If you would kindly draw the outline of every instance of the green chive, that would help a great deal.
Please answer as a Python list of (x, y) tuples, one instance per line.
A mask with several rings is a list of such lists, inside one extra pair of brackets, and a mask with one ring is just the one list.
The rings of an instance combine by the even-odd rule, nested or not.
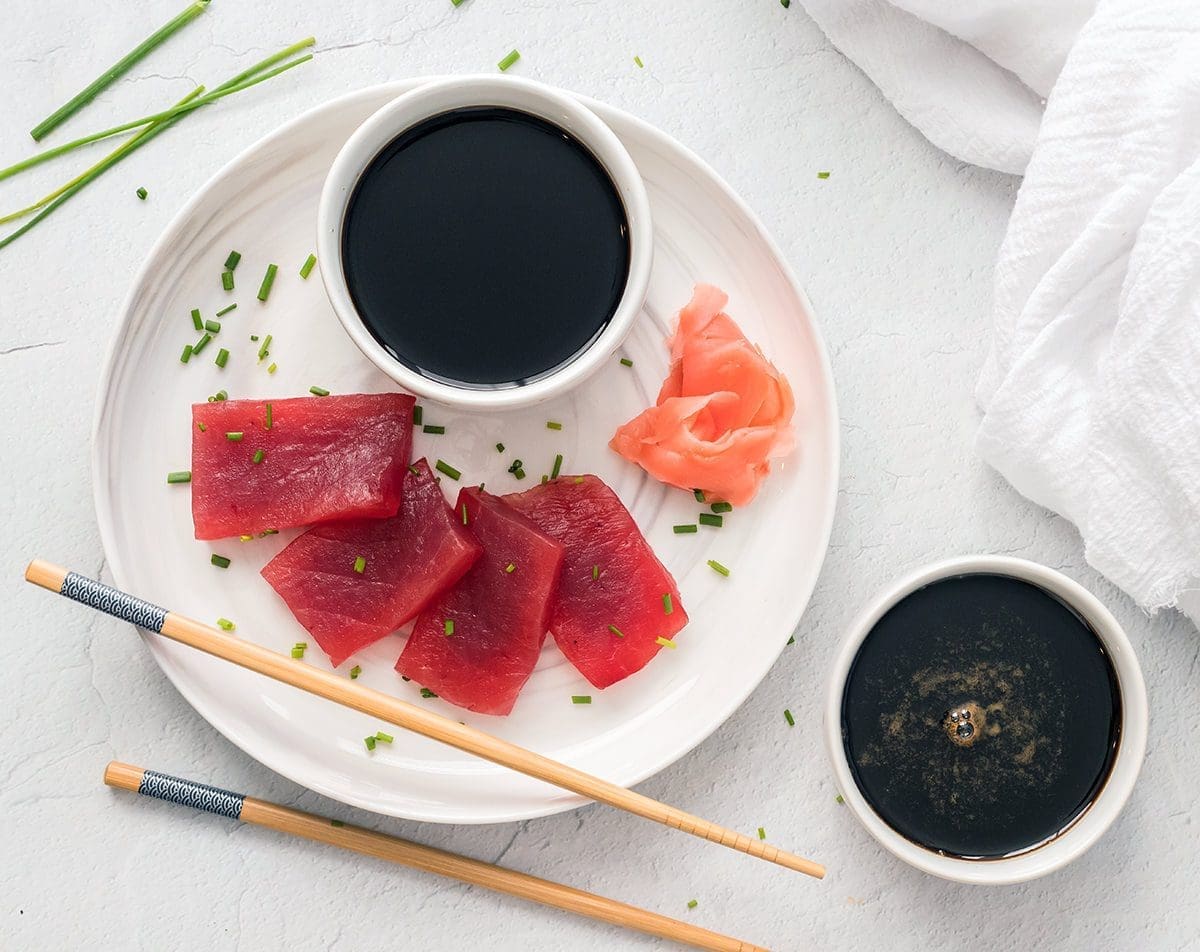
[(835, 802), (840, 805), (843, 805), (845, 801), (842, 795), (838, 794), (835, 798)]
[(221, 348), (218, 353), (215, 359), (215, 363), (218, 367), (223, 368), (226, 366), (229, 356), (229, 352), (226, 348)]
[(520, 53), (514, 48), (497, 64), (500, 71), (502, 72), (506, 71), (520, 59)]
[(694, 524), (681, 524), (673, 526), (673, 532), (676, 534), (689, 534), (698, 532), (698, 527)]
[(167, 473), (167, 484), (175, 484), (190, 483), (192, 475), (191, 471), (175, 471)]
[(626, 636), (614, 625), (610, 624), (607, 626), (609, 631), (618, 637), (623, 638)]
[(620, 360), (621, 365), (628, 367), (633, 367), (633, 361), (626, 357), (622, 357)]
[(258, 534), (260, 538), (265, 537), (272, 535), (279, 534), (279, 530), (277, 529), (268, 528), (264, 530)]
[(517, 469), (513, 474), (517, 480), (522, 480), (526, 477), (526, 472), (522, 469)]
[(268, 374), (272, 375), (276, 372), (277, 368), (277, 364), (272, 362), (267, 369)]
[(675, 642), (669, 639), (661, 637), (656, 638), (656, 642), (659, 646), (672, 649), (678, 648)]
[[(462, 524), (465, 526), (469, 524), (469, 518), (467, 505), (464, 503), (461, 508)], [(482, 485), (481, 483), (480, 489), (482, 489)]]
[(576, 476), (573, 480), (574, 485), (581, 485), (584, 481), (584, 476)]
[(265, 457), (265, 452), (260, 448), (255, 451), (252, 458), (252, 463), (257, 465), (262, 463)]
[(514, 563), (510, 563), (506, 566), (505, 571), (506, 573), (510, 574), (515, 571), (516, 567)]
[(221, 325), (219, 322), (212, 320), (208, 320), (204, 322), (204, 329), (210, 333), (215, 334), (219, 333), (221, 329)]
[(361, 673), (362, 669), (360, 665), (356, 665), (352, 667), (349, 673), (350, 680), (357, 679)]
[(794, 717), (789, 709), (784, 709), (784, 716), (785, 720), (790, 727), (795, 727), (795, 722)]
[(308, 642), (295, 642), (293, 648), (293, 652), (299, 652), (301, 657), (303, 655), (308, 646)]
[(696, 501), (700, 503), (705, 503), (706, 501), (704, 492), (700, 489), (694, 489), (693, 494)]
[(592, 702), (592, 696), (588, 695), (571, 697), (572, 703), (578, 705), (590, 705)]
[(719, 574), (726, 577), (730, 576), (730, 569), (715, 560), (708, 560), (707, 565)]
[(225, 270), (231, 272), (235, 270), (241, 259), (241, 255), (237, 250), (232, 250), (229, 254), (224, 264)]
[(698, 903), (697, 899), (692, 899), (688, 901), (687, 906), (688, 909), (693, 909), (697, 907)]
[(409, 464), (408, 469), (411, 474), (415, 476), (420, 476), (420, 470), (413, 464)]
[(763, 827), (759, 827), (757, 831), (760, 840), (765, 840), (766, 838), (765, 830)]
[(251, 342), (258, 342), (259, 340), (259, 336), (257, 335), (250, 335), (249, 339), (250, 339)]
[(497, 452), (501, 453), (505, 452), (505, 447), (503, 443), (496, 443), (495, 446)]
[(639, 55), (635, 55), (634, 60), (635, 63), (639, 69), (644, 68), (644, 64)]
[(664, 593), (662, 596), (663, 613), (668, 615), (673, 613), (673, 600), (670, 593)]
[(424, 433), (436, 435), (441, 435), (445, 433), (445, 427), (441, 425), (425, 425), (421, 428)]
[(301, 268), (299, 272), (301, 278), (306, 279), (308, 278), (317, 262), (315, 254), (310, 253)]
[(541, 478), (541, 484), (547, 484), (550, 478), (547, 474), (543, 474)]
[(707, 526), (719, 528), (723, 526), (723, 516), (707, 513), (699, 513), (698, 518), (699, 524)]
[(308, 391), (314, 395), (320, 397), (330, 396), (330, 391), (324, 388), (317, 386), (311, 386)]
[(222, 289), (228, 292), (234, 290), (235, 284), (234, 279), (234, 275), (232, 271), (223, 271), (221, 275)]
[(354, 559), (353, 570), (359, 574), (364, 574), (366, 563), (365, 557), (359, 556)]
[(455, 626), (453, 619), (446, 619), (443, 626), (445, 635), (449, 637), (454, 634)]
[(824, 180), (829, 178), (831, 173), (828, 171), (819, 171), (817, 174), (818, 179)]
[(563, 461), (563, 457), (562, 454), (556, 454), (554, 464), (549, 478), (557, 479), (560, 473)]
[(515, 475), (519, 471), (523, 469), (523, 461), (518, 458), (514, 460), (508, 469), (508, 472)]
[(139, 187), (136, 191), (136, 195), (140, 200), (145, 201), (148, 196), (147, 190), (143, 187)]
[(438, 696), (428, 688), (422, 687), (420, 693), (422, 697), (428, 699), (433, 698), (437, 698)]
[(244, 431), (231, 431), (225, 433), (226, 439), (233, 442), (239, 442), (243, 440), (244, 436)]
[(215, 553), (213, 553), (210, 558), (211, 564), (222, 569), (228, 568), (231, 563), (230, 559)]
[(598, 564), (594, 564), (592, 568), (592, 580), (598, 580), (600, 572)]
[(180, 358), (181, 363), (188, 363), (193, 352), (193, 346), (190, 344), (186, 344), (183, 349)]
[(266, 302), (272, 287), (278, 267), (276, 264), (269, 264), (259, 289), (257, 296), (258, 300), (262, 302)]
[(330, 823), (331, 827), (337, 828), (341, 828), (345, 826), (345, 822), (341, 820), (335, 819), (331, 819)]
[(248, 542), (253, 540), (253, 536), (249, 535), (242, 535), (238, 537), (240, 542)]
[(377, 731), (375, 736), (377, 741), (390, 744), (394, 742), (394, 737), (391, 735), (381, 731)]
[(205, 332), (197, 343), (193, 345), (192, 354), (197, 355), (203, 350), (212, 339), (211, 334)]
[(206, 432), (207, 428), (206, 424), (202, 422), (197, 422), (197, 426), (200, 432)]
[(731, 512), (733, 508), (731, 504), (727, 502), (719, 502), (711, 504), (710, 508), (712, 512), (718, 514)]
[(423, 415), (423, 406), (419, 405), (414, 405), (412, 413), (412, 422), (414, 426), (418, 426), (422, 425)]
[(787, 644), (789, 646), (793, 645), (795, 642), (794, 634), (793, 636), (789, 637)]
[(271, 402), (267, 402), (265, 405), (265, 413), (264, 428), (269, 431), (273, 426), (273, 406)]
[(222, 617), (217, 619), (217, 623), (218, 627), (227, 632), (235, 630), (236, 626), (232, 621)]
[(200, 331), (204, 330), (204, 323), (199, 308), (195, 309), (192, 309), (191, 314), (193, 325), (195, 330)]
[(461, 479), (462, 472), (440, 459), (435, 462), (435, 469), (451, 479), (457, 481)]
[(226, 401), (228, 398), (227, 390), (221, 389), (209, 399), (213, 402), (219, 402)]
[(376, 737), (374, 735), (364, 738), (364, 742), (366, 747), (369, 751), (373, 751), (376, 747), (377, 742)]
[(272, 341), (272, 335), (268, 334), (263, 340), (257, 353), (258, 358), (261, 362), (269, 353), (269, 348)]
[(206, 9), (209, 0), (196, 0), (177, 15), (144, 40), (72, 98), (35, 126), (30, 133), (34, 141), (39, 141), (89, 103), (99, 94), (170, 37), (189, 23)]
[(233, 303), (217, 311), (215, 317), (221, 317), (237, 308), (237, 303)]
[(563, 429), (562, 423), (557, 421), (546, 421), (546, 428), (551, 430), (560, 431)]

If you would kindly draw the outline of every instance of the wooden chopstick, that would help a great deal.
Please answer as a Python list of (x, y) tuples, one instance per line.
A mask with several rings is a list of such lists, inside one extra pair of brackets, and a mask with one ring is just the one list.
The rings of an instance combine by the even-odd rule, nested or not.
[(484, 862), (226, 790), (115, 761), (107, 765), (103, 779), (107, 785), (320, 842), (475, 885), (687, 945), (716, 952), (768, 952), (762, 947), (608, 898)]
[(716, 824), (409, 703), (228, 634), (180, 614), (171, 612), (96, 580), (37, 559), (26, 568), (26, 581), (273, 679), (578, 794), (696, 836), (819, 879), (825, 876), (824, 866)]

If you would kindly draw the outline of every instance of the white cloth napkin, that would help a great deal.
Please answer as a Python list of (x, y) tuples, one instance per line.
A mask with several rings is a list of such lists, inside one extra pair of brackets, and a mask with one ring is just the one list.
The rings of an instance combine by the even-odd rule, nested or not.
[[(859, 63), (885, 90), (898, 89), (908, 105), (901, 109), (933, 142), (966, 159), (997, 167), (1020, 154), (1016, 112), (967, 115), (955, 106), (923, 96), (940, 82), (957, 94), (967, 60), (953, 54), (944, 68), (939, 49), (978, 43), (977, 80), (962, 85), (978, 105), (1004, 87), (993, 73), (1003, 63), (1033, 87), (1052, 78), (1057, 57), (1068, 47), (1049, 95), (996, 269), (993, 343), (976, 391), (983, 413), (977, 451), (1025, 496), (1072, 519), (1082, 533), (1087, 560), (1149, 610), (1175, 605), (1200, 622), (1200, 4), (1189, 0), (1100, 0), (1089, 19), (1085, 3), (984, 0), (977, 2), (804, 0), (820, 25), (830, 8), (856, 8), (859, 14), (839, 17), (829, 37), (846, 52), (882, 49), (882, 18), (933, 18), (899, 40), (889, 55)], [(850, 41), (838, 34), (856, 22), (873, 25)], [(1021, 49), (1030, 32), (1046, 27), (1045, 41)], [(1079, 25), (1074, 43), (1067, 41), (1069, 18)]]

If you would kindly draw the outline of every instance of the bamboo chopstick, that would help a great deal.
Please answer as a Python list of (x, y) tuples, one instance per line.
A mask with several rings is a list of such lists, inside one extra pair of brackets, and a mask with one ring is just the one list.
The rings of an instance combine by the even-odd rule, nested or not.
[(440, 875), (591, 918), (713, 952), (768, 952), (762, 947), (640, 908), (537, 877), (301, 811), (193, 781), (114, 761), (107, 765), (103, 779), (107, 785), (339, 847), (415, 869)]
[(174, 612), (169, 611), (93, 579), (37, 559), (26, 570), (25, 580), (98, 610), (273, 679), (581, 795), (730, 848), (819, 879), (826, 874), (821, 865), (660, 802), (409, 703), (238, 638)]

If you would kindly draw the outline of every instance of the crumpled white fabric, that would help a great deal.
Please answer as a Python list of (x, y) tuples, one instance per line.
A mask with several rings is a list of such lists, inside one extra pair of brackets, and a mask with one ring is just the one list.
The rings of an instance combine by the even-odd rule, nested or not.
[[(1019, 16), (1034, 6), (1071, 11), (1083, 21), (1053, 83), (996, 267), (992, 346), (976, 390), (983, 416), (977, 440), (977, 452), (1027, 497), (1070, 518), (1080, 529), (1088, 561), (1150, 611), (1175, 605), (1200, 622), (1200, 4), (1189, 0), (1101, 0), (1088, 18), (1081, 4), (904, 0), (905, 11), (949, 10), (936, 21), (959, 37), (970, 37), (1022, 76), (1047, 78), (1060, 45), (1058, 38), (1019, 65), (1020, 30), (1033, 24)], [(964, 138), (922, 127), (931, 140), (973, 162), (961, 143), (1013, 144), (1011, 113), (999, 112), (991, 136), (975, 128)], [(916, 85), (901, 83), (907, 95), (959, 70), (956, 61), (948, 74), (932, 53), (904, 68), (925, 77)], [(850, 0), (849, 7), (879, 7), (881, 0)], [(988, 71), (975, 87), (996, 90)], [(894, 60), (885, 72), (892, 82), (901, 71)], [(984, 114), (974, 118), (978, 126), (993, 124)], [(827, 0), (805, 0), (814, 10)], [(874, 78), (877, 68), (859, 63)]]

